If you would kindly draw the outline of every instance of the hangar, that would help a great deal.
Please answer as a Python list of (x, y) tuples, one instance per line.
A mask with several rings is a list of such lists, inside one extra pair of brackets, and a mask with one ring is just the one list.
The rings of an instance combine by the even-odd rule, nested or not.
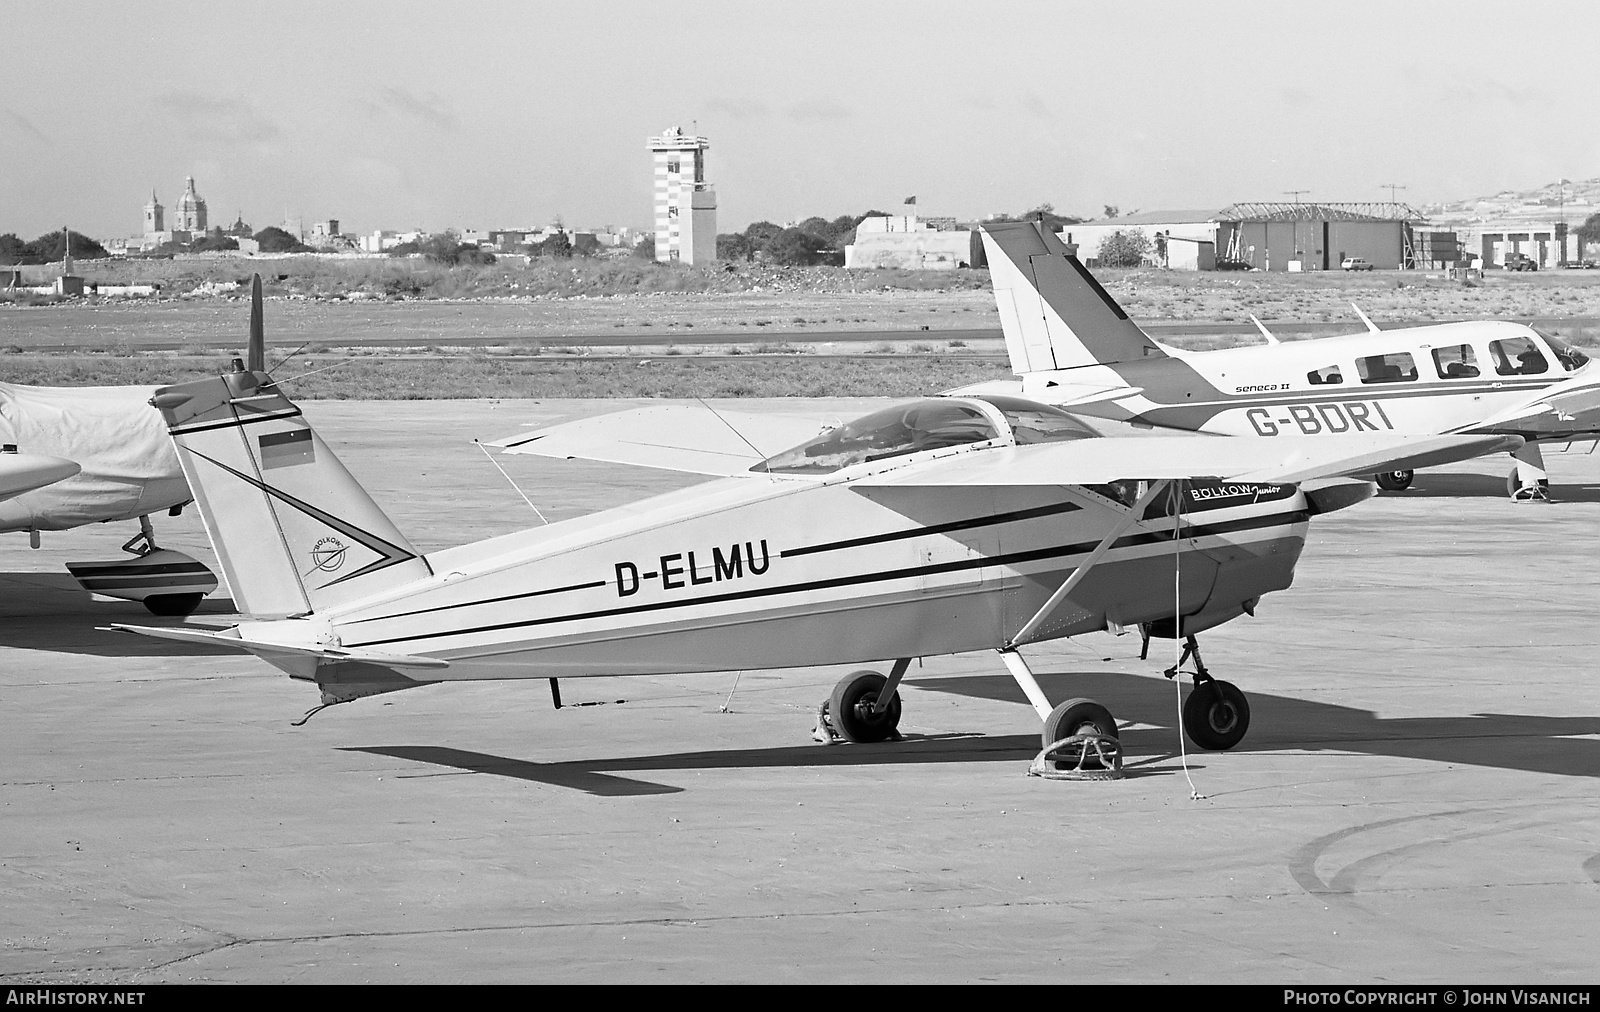
[(1249, 202), (1233, 204), (1217, 213), (1219, 262), (1269, 271), (1305, 271), (1339, 269), (1344, 259), (1360, 257), (1377, 269), (1396, 269), (1415, 266), (1413, 226), (1426, 220), (1422, 214), (1404, 203), (1376, 202), (1326, 203)]
[(1063, 241), (1078, 246), (1080, 257), (1087, 262), (1097, 258), (1101, 243), (1114, 232), (1133, 229), (1144, 233), (1153, 243), (1158, 235), (1167, 239), (1167, 265), (1179, 269), (1211, 269), (1207, 243), (1214, 252), (1216, 264), (1273, 271), (1338, 269), (1346, 257), (1361, 257), (1379, 270), (1416, 266), (1414, 226), (1426, 220), (1421, 213), (1403, 203), (1375, 202), (1330, 203), (1240, 202), (1217, 210), (1205, 209), (1159, 210), (1074, 224), (1060, 230)]

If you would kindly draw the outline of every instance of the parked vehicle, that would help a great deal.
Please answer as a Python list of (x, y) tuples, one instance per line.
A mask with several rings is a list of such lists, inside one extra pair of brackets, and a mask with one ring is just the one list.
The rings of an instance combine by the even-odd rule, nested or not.
[(1526, 254), (1520, 253), (1511, 253), (1506, 255), (1503, 267), (1509, 271), (1538, 271), (1538, 263)]
[(1342, 269), (1348, 271), (1370, 271), (1374, 269), (1373, 265), (1362, 257), (1350, 257), (1344, 259), (1341, 264)]

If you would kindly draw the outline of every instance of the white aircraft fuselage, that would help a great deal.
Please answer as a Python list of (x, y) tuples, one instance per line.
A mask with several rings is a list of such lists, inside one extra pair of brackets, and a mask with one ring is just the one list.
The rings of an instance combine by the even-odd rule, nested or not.
[[(1519, 435), (1528, 440), (1572, 439), (1600, 430), (1600, 365), (1575, 359), (1564, 345), (1558, 350), (1533, 328), (1510, 322), (1486, 321), (1454, 323), (1204, 352), (1164, 348), (1169, 357), (1026, 373), (1017, 384), (1025, 396), (1063, 405), (1078, 414), (1223, 435), (1271, 437), (1297, 435), (1327, 438), (1375, 432), (1422, 434), (1472, 432)], [(1073, 400), (1117, 387), (1137, 388), (1124, 395), (1077, 405)], [(1525, 362), (1506, 355), (1507, 347), (1533, 352)]]

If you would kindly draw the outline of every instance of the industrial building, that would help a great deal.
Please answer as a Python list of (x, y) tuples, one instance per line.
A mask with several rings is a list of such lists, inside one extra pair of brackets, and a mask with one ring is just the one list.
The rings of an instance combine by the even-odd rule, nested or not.
[[(1150, 241), (1152, 263), (1176, 269), (1202, 270), (1221, 265), (1269, 271), (1308, 271), (1338, 269), (1346, 258), (1361, 258), (1378, 270), (1419, 265), (1414, 227), (1425, 220), (1418, 211), (1402, 203), (1374, 202), (1340, 203), (1244, 202), (1216, 210), (1172, 210), (1147, 212), (1066, 226), (1060, 231), (1063, 241), (1078, 245), (1080, 257), (1089, 263), (1097, 259), (1100, 246), (1108, 236), (1120, 231), (1138, 230)], [(1446, 247), (1446, 235), (1439, 235), (1429, 252)]]
[(714, 188), (705, 181), (705, 157), (710, 145), (706, 137), (686, 134), (675, 125), (647, 142), (654, 155), (655, 196), (656, 259), (663, 262), (706, 263), (716, 259), (716, 200)]
[(958, 226), (953, 218), (939, 219), (923, 219), (913, 215), (867, 217), (857, 225), (854, 243), (845, 246), (845, 268), (952, 269), (974, 264), (973, 250), (977, 235), (970, 229)]

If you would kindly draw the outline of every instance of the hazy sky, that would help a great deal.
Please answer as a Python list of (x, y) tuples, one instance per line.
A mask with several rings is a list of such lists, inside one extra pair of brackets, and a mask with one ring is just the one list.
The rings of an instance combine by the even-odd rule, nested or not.
[(0, 228), (29, 238), (64, 224), (97, 237), (136, 234), (152, 186), (170, 211), (191, 173), (215, 223), (337, 217), (345, 230), (542, 225), (558, 215), (570, 225), (651, 225), (652, 165), (645, 138), (677, 123), (710, 136), (709, 178), (719, 190), (719, 229), (895, 206), (914, 193), (923, 213), (971, 217), (1051, 202), (1062, 212), (1211, 207), (1309, 189), (1309, 200), (1386, 200), (1385, 182), (1408, 185), (1399, 197), (1417, 204), (1600, 175), (1594, 74), (1587, 69), (1600, 22), (1600, 4), (1525, 2), (1069, 2), (730, 2), (356, 3), (9, 2), (0, 7)]

